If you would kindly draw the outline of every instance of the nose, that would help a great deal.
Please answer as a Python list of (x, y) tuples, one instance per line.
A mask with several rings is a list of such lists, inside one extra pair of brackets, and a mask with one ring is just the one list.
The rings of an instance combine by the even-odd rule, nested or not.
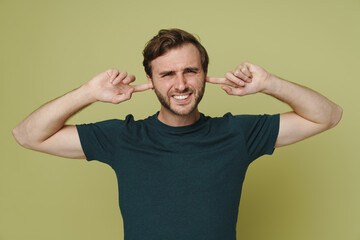
[(184, 91), (186, 88), (186, 80), (183, 74), (178, 74), (176, 77), (174, 86), (177, 91)]

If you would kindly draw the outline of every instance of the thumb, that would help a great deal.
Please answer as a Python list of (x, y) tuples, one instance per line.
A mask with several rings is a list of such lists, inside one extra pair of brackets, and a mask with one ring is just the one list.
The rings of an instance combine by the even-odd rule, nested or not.
[(221, 86), (221, 87), (228, 95), (232, 95), (232, 88), (231, 88), (227, 86)]
[(131, 99), (132, 94), (134, 91), (134, 87), (130, 87), (132, 88), (128, 88), (130, 89), (124, 93), (119, 94), (115, 95), (112, 99), (112, 103), (117, 104), (128, 100)]
[(222, 86), (222, 89), (229, 95), (243, 96), (248, 94), (250, 93), (247, 93), (244, 87), (231, 88), (231, 87), (226, 86)]

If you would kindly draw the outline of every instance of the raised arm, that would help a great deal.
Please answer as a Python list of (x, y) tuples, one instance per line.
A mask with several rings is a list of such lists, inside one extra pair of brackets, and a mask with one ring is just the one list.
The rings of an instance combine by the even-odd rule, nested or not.
[(225, 78), (207, 78), (207, 82), (225, 85), (221, 87), (230, 95), (235, 95), (242, 96), (261, 92), (272, 96), (288, 104), (294, 110), (291, 112), (280, 114), (280, 124), (279, 133), (275, 147), (279, 147), (291, 144), (302, 140), (336, 126), (340, 120), (342, 115), (342, 108), (325, 97), (318, 93), (310, 89), (282, 79), (267, 72), (259, 66), (245, 62), (232, 71), (225, 74)]
[(87, 83), (78, 88), (56, 99), (45, 104), (31, 114), (13, 129), (13, 134), (17, 142), (24, 147), (34, 150), (68, 158), (85, 158), (75, 125), (65, 125), (65, 122), (73, 115), (85, 107), (97, 101), (108, 102), (116, 104), (130, 99), (133, 92), (145, 91), (152, 88), (152, 84), (146, 84), (134, 86), (129, 85), (136, 79), (133, 75), (129, 75), (125, 72), (120, 72), (115, 69), (111, 69), (96, 76)]

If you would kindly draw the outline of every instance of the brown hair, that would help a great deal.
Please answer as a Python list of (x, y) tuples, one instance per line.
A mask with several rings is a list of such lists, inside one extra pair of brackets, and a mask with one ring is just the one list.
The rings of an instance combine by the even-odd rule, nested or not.
[(183, 30), (179, 29), (163, 29), (158, 32), (159, 33), (155, 36), (147, 43), (143, 52), (144, 59), (143, 61), (143, 65), (145, 69), (146, 74), (152, 78), (152, 72), (151, 61), (160, 56), (164, 54), (169, 50), (180, 46), (186, 43), (192, 43), (199, 51), (203, 70), (206, 74), (208, 68), (209, 58), (207, 53), (205, 49), (200, 43), (198, 39), (193, 35)]

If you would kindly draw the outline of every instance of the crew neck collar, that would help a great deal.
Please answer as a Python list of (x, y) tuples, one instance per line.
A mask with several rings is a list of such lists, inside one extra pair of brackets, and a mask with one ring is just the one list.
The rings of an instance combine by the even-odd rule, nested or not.
[(196, 130), (204, 121), (207, 118), (203, 115), (205, 114), (200, 113), (200, 118), (194, 123), (189, 125), (183, 126), (171, 126), (164, 123), (159, 120), (158, 117), (159, 112), (158, 112), (152, 116), (152, 122), (158, 127), (170, 132), (184, 132)]

